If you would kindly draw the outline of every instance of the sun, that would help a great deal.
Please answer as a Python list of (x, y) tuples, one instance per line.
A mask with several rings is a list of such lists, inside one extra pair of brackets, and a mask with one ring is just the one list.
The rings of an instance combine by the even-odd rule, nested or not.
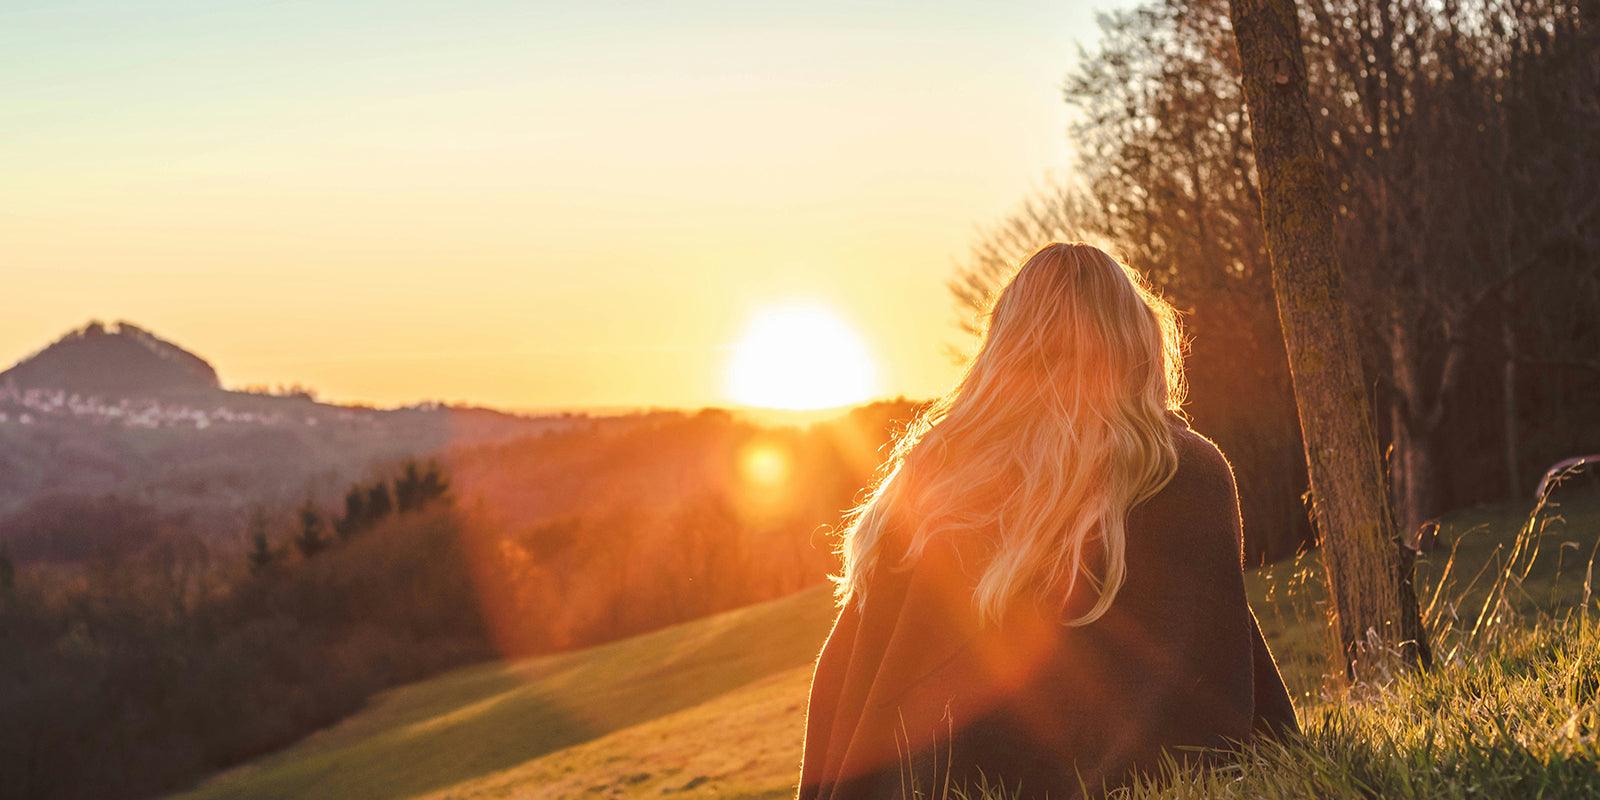
[(789, 410), (812, 410), (852, 405), (869, 399), (877, 389), (877, 371), (865, 344), (852, 328), (826, 307), (808, 304), (793, 304), (767, 308), (756, 314), (734, 347), (727, 371), (727, 393), (734, 401), (747, 406)]

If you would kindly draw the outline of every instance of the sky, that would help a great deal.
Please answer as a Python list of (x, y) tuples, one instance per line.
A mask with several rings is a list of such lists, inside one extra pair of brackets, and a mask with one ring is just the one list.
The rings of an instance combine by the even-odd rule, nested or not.
[(524, 410), (730, 404), (729, 360), (770, 308), (815, 307), (857, 334), (875, 369), (873, 395), (931, 397), (958, 376), (946, 347), (961, 340), (945, 283), (977, 234), (1069, 166), (1068, 113), (1059, 88), (1081, 45), (1093, 45), (1098, 2), (603, 2), (101, 2), (4, 0), (0, 15), (0, 367), (91, 319), (128, 319), (211, 360), (227, 386), (304, 384), (326, 399), (393, 405), (434, 399)]

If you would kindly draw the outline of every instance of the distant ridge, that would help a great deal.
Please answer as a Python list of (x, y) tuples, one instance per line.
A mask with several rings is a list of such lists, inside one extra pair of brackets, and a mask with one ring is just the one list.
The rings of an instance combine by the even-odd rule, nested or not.
[(0, 374), (0, 538), (6, 537), (6, 520), (19, 513), (52, 520), (58, 502), (94, 505), (109, 495), (129, 499), (158, 513), (162, 531), (192, 533), (227, 549), (240, 545), (239, 533), (253, 505), (289, 509), (313, 494), (331, 507), (341, 499), (319, 493), (370, 478), (372, 469), (388, 470), (400, 460), (433, 456), (453, 448), (545, 434), (597, 423), (586, 415), (524, 416), (478, 407), (424, 403), (390, 409), (319, 402), (308, 389), (232, 391), (221, 386), (215, 369), (206, 360), (129, 322), (92, 322), (70, 332)]
[(80, 329), (73, 330), (42, 350), (0, 373), (0, 388), (8, 385), (20, 389), (59, 389), (78, 394), (132, 396), (175, 392), (220, 390), (220, 382), (215, 369), (202, 358), (129, 322), (119, 321), (108, 325), (94, 319)]

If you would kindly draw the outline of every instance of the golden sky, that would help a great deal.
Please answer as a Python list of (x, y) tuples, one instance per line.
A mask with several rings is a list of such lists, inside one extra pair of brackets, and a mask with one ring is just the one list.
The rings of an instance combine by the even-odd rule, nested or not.
[(1093, 43), (1092, 7), (1082, 2), (515, 3), (511, 2), (57, 2), (0, 6), (0, 281), (7, 289), (0, 321), (0, 365), (7, 365), (90, 318), (129, 319), (212, 360), (227, 385), (304, 383), (330, 399), (395, 404), (435, 398), (525, 409), (729, 403), (727, 366), (742, 333), (770, 307), (823, 307), (858, 334), (876, 367), (877, 394), (932, 395), (956, 375), (943, 346), (958, 339), (945, 282), (979, 226), (996, 220), (1067, 163), (1067, 112), (1058, 88), (1079, 44)]

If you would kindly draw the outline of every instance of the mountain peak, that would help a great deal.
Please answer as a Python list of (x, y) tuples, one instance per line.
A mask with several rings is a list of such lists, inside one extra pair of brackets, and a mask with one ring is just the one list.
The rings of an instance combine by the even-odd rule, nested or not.
[(129, 322), (121, 321), (108, 324), (92, 320), (84, 326), (69, 332), (42, 350), (0, 373), (0, 386), (11, 385), (21, 389), (39, 388), (58, 389), (85, 395), (139, 395), (174, 391), (215, 390), (221, 386), (215, 369), (202, 358)]

